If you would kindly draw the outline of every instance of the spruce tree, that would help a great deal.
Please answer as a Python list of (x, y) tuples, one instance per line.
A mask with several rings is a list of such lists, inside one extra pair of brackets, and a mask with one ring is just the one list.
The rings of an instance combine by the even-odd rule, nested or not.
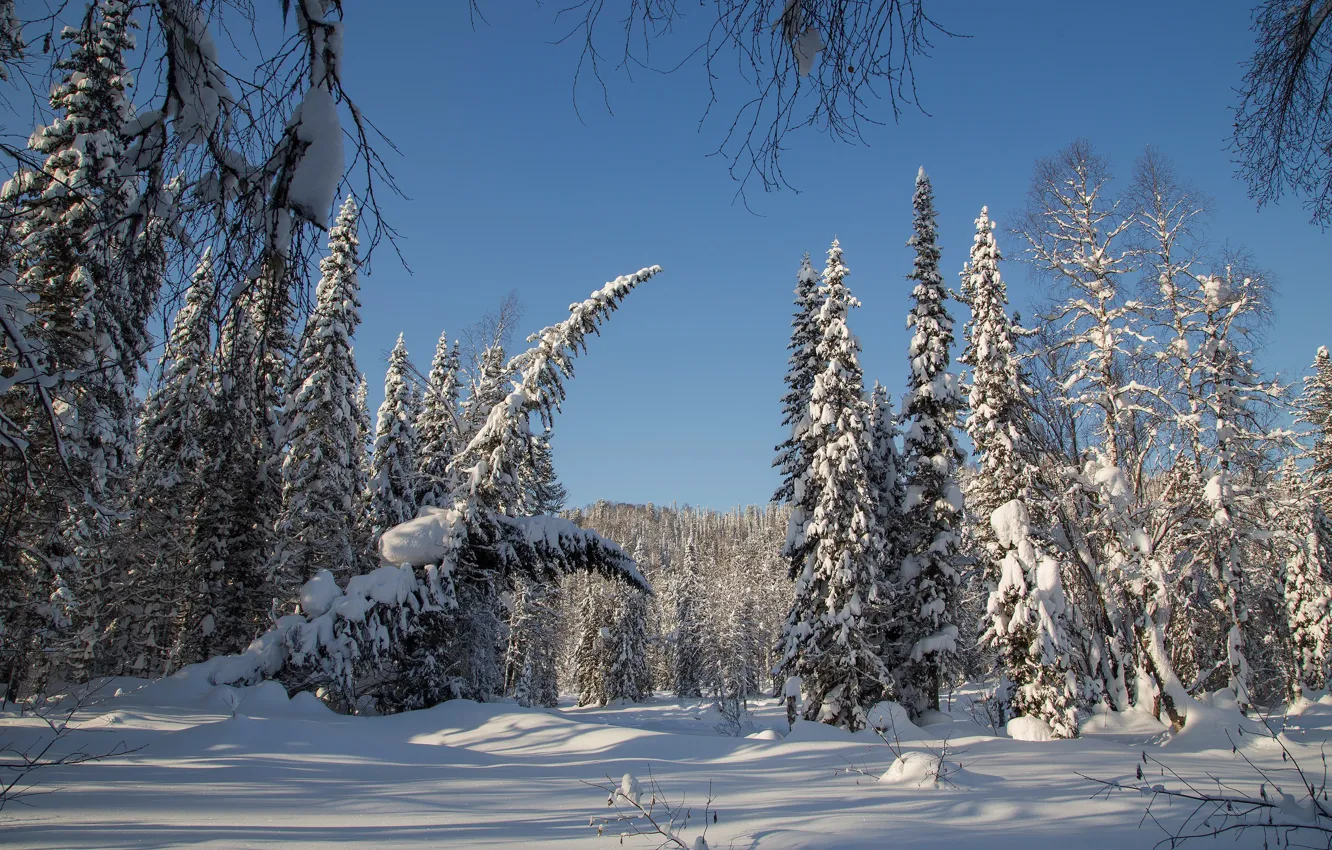
[(39, 368), (53, 379), (46, 388), (57, 415), (52, 423), (44, 400), (30, 387), (18, 420), (25, 431), (27, 475), (33, 486), (13, 500), (20, 512), (11, 528), (23, 570), (35, 578), (34, 594), (51, 600), (47, 625), (59, 633), (36, 658), (66, 662), (77, 677), (91, 673), (116, 627), (112, 587), (121, 582), (107, 557), (112, 518), (125, 509), (134, 460), (132, 415), (138, 363), (129, 284), (122, 259), (123, 221), (131, 190), (124, 172), (124, 126), (131, 114), (127, 91), (131, 84), (125, 55), (134, 48), (129, 6), (119, 0), (105, 0), (90, 7), (81, 26), (62, 32), (73, 48), (54, 65), (60, 76), (49, 97), (55, 120), (33, 132), (28, 145), (42, 167), (19, 170), (3, 189), (3, 201), (15, 204), (16, 289), (31, 298), (31, 343), (40, 357)]
[(868, 709), (884, 695), (888, 677), (867, 633), (867, 608), (881, 601), (881, 541), (868, 467), (872, 446), (868, 428), (870, 414), (858, 360), (859, 344), (846, 325), (849, 309), (860, 305), (847, 288), (840, 244), (834, 239), (820, 289), (818, 357), (828, 365), (813, 381), (807, 427), (801, 436), (809, 466), (793, 488), (796, 503), (808, 502), (812, 508), (808, 518), (798, 506), (793, 510), (785, 553), (796, 572), (795, 594), (780, 643), (780, 674), (800, 677), (805, 698), (804, 717), (856, 731), (866, 726)]
[(357, 269), (357, 205), (349, 195), (329, 235), (329, 254), (321, 263), (321, 279), (316, 290), (316, 302), (306, 326), (291, 382), (292, 390), (285, 431), (289, 446), (282, 462), (282, 508), (276, 524), (276, 544), (271, 570), (280, 599), (294, 599), (301, 585), (323, 568), (341, 578), (357, 572), (355, 517), (361, 459), (360, 413), (356, 396), (360, 381), (351, 340), (360, 322)]
[(564, 509), (567, 496), (566, 490), (558, 479), (553, 462), (553, 452), (550, 441), (551, 433), (547, 429), (544, 433), (533, 435), (531, 443), (531, 457), (530, 480), (526, 486), (527, 510), (534, 515), (552, 515), (557, 514)]
[(1318, 348), (1312, 367), (1313, 373), (1304, 379), (1304, 389), (1297, 406), (1297, 420), (1310, 426), (1313, 444), (1306, 454), (1310, 461), (1308, 476), (1312, 493), (1320, 502), (1325, 512), (1332, 512), (1332, 359), (1326, 346)]
[(494, 406), (502, 401), (507, 394), (510, 374), (506, 367), (505, 351), (502, 345), (494, 344), (483, 350), (480, 360), (480, 369), (467, 399), (462, 403), (463, 433), (461, 442), (465, 445), (481, 429)]
[(1287, 619), (1294, 656), (1291, 696), (1298, 699), (1302, 691), (1314, 693), (1326, 690), (1332, 682), (1332, 524), (1296, 467), (1293, 459), (1288, 459), (1283, 467), (1277, 495), (1277, 533), (1285, 563), (1284, 591)]
[(417, 508), (415, 501), (415, 475), (418, 446), (413, 414), (413, 392), (409, 378), (410, 367), (404, 341), (401, 334), (390, 355), (385, 381), (385, 398), (379, 410), (369, 475), (368, 488), (371, 532), (370, 547), (374, 549), (384, 531), (415, 517)]
[(1031, 452), (1023, 451), (1024, 439), (1022, 428), (1023, 395), (1017, 360), (1013, 324), (1007, 312), (1007, 290), (999, 270), (1000, 254), (986, 207), (975, 222), (976, 230), (970, 258), (962, 270), (961, 299), (970, 309), (971, 318), (964, 327), (965, 350), (958, 360), (971, 368), (966, 430), (979, 466), (967, 489), (967, 508), (977, 517), (976, 530), (984, 542), (994, 544), (989, 518), (995, 509), (1020, 496), (1031, 477)]
[(931, 184), (922, 167), (918, 173), (913, 201), (913, 234), (907, 244), (915, 250), (914, 268), (908, 279), (915, 282), (907, 327), (915, 331), (909, 347), (910, 374), (902, 412), (907, 427), (904, 438), (903, 470), (906, 482), (905, 512), (909, 538), (907, 554), (901, 565), (901, 613), (904, 625), (893, 666), (903, 702), (915, 717), (927, 710), (937, 710), (939, 691), (955, 666), (958, 629), (955, 622), (959, 576), (956, 566), (963, 502), (956, 478), (962, 456), (954, 436), (962, 401), (956, 376), (949, 372), (953, 321), (944, 303), (945, 291), (939, 269), (940, 252), (936, 240), (936, 218)]
[(558, 688), (555, 647), (556, 614), (553, 603), (553, 589), (539, 582), (520, 578), (515, 581), (509, 615), (509, 633), (505, 659), (505, 692), (515, 698), (520, 705), (554, 707), (558, 701)]
[(609, 645), (610, 660), (606, 687), (608, 700), (625, 699), (635, 703), (645, 701), (651, 694), (651, 681), (647, 661), (647, 599), (640, 590), (625, 587), (621, 589), (614, 620), (610, 630)]
[(606, 677), (608, 666), (607, 639), (609, 635), (608, 620), (608, 608), (602, 583), (594, 577), (588, 577), (583, 583), (576, 627), (578, 636), (573, 656), (575, 688), (578, 694), (577, 706), (604, 705), (609, 701)]
[(787, 392), (782, 399), (782, 425), (790, 429), (791, 436), (776, 448), (777, 456), (772, 465), (781, 470), (782, 480), (773, 498), (774, 502), (783, 503), (792, 501), (795, 482), (802, 477), (808, 464), (799, 435), (809, 408), (810, 394), (815, 377), (825, 367), (818, 357), (818, 317), (821, 301), (818, 276), (805, 253), (797, 276), (791, 337), (788, 347), (790, 352), (788, 372), (785, 379)]
[(901, 474), (901, 460), (896, 446), (897, 428), (896, 420), (887, 391), (876, 380), (870, 399), (868, 432), (873, 445), (866, 465), (878, 526), (882, 536), (881, 581), (887, 586), (896, 582), (904, 545), (905, 519), (903, 512), (904, 489)]
[(368, 486), (373, 445), (373, 432), (368, 403), (368, 383), (363, 373), (359, 379), (354, 402), (357, 415), (356, 465), (354, 483), (354, 491), (356, 495), (354, 510), (355, 514), (354, 533), (355, 544), (364, 572), (372, 569), (375, 562), (370, 545), (372, 533), (370, 522), (370, 494)]
[(416, 424), (419, 441), (416, 499), (418, 506), (442, 507), (448, 505), (457, 486), (456, 473), (448, 467), (460, 449), (459, 374), (460, 361), (457, 342), (450, 348), (445, 334), (441, 332), (427, 380), (422, 410)]
[(702, 584), (697, 548), (691, 535), (686, 543), (684, 555), (672, 581), (674, 636), (674, 671), (672, 689), (678, 699), (695, 699), (702, 696), (703, 673), (702, 644)]
[(1024, 501), (1015, 498), (991, 512), (990, 522), (996, 551), (1002, 556), (994, 567), (996, 573), (987, 604), (987, 629), (981, 640), (997, 648), (1002, 668), (998, 699), (1005, 715), (1037, 717), (1045, 722), (1055, 738), (1071, 738), (1079, 735), (1076, 719), (1077, 693), (1073, 671), (1074, 648), (1067, 626), (1067, 604), (1061, 577), (1065, 565), (1060, 563), (1061, 549), (1044, 545), (1033, 531), (1029, 514)]
[(254, 562), (255, 537), (266, 530), (255, 528), (260, 516), (253, 501), (262, 463), (258, 433), (260, 425), (254, 365), (257, 342), (249, 294), (238, 300), (223, 318), (212, 360), (214, 402), (201, 417), (198, 434), (204, 460), (200, 474), (201, 486), (195, 496), (180, 622), (173, 653), (181, 665), (199, 662), (215, 655), (241, 652), (253, 637), (263, 605), (259, 601), (260, 573)]
[(212, 384), (211, 337), (216, 289), (211, 252), (205, 251), (176, 317), (161, 360), (161, 380), (145, 400), (139, 425), (139, 452), (134, 497), (135, 527), (128, 540), (133, 551), (124, 554), (134, 565), (124, 596), (135, 624), (130, 645), (124, 648), (132, 669), (147, 675), (162, 675), (177, 664), (172, 655), (186, 583), (182, 565), (188, 559), (194, 516), (192, 508), (208, 485), (200, 476), (206, 461), (202, 424), (213, 412), (215, 401)]

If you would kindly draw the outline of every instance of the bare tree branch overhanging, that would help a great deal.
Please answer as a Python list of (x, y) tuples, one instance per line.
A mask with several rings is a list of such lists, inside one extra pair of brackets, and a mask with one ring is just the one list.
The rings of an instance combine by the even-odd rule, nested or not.
[(906, 107), (918, 107), (914, 61), (928, 54), (931, 34), (952, 35), (926, 13), (924, 0), (710, 0), (694, 13), (709, 19), (703, 38), (686, 44), (685, 58), (675, 65), (655, 66), (652, 47), (685, 29), (680, 23), (692, 9), (680, 0), (572, 0), (554, 16), (562, 28), (558, 43), (575, 45), (580, 50), (573, 80), (574, 94), (589, 74), (600, 88), (608, 110), (607, 76), (619, 72), (629, 77), (638, 69), (670, 74), (697, 60), (703, 62), (709, 92), (699, 127), (713, 115), (714, 107), (728, 108), (722, 91), (738, 78), (738, 88), (751, 90), (727, 122), (714, 155), (726, 160), (740, 199), (755, 182), (766, 192), (792, 186), (783, 171), (781, 158), (789, 133), (808, 127), (842, 142), (863, 142), (865, 125), (884, 125), (884, 118), (876, 116), (875, 102), (885, 100), (894, 122)]
[(1313, 222), (1325, 227), (1332, 222), (1332, 0), (1263, 0), (1253, 15), (1256, 47), (1239, 90), (1232, 147), (1239, 157), (1239, 172), (1248, 185), (1250, 195), (1261, 205), (1277, 201), (1287, 191), (1304, 195)]

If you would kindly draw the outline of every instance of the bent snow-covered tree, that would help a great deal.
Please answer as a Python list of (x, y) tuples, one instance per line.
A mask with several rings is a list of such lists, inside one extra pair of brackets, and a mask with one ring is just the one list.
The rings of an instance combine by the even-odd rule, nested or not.
[(240, 655), (214, 659), (204, 672), (214, 683), (238, 683), (278, 677), (290, 688), (321, 689), (331, 703), (352, 711), (368, 703), (381, 712), (417, 708), (455, 697), (491, 698), (504, 684), (496, 634), (485, 634), (474, 626), (479, 620), (499, 619), (497, 610), (479, 619), (471, 607), (499, 603), (493, 590), (519, 578), (544, 585), (571, 571), (590, 571), (630, 583), (649, 593), (652, 589), (620, 546), (559, 517), (517, 515), (524, 478), (520, 473), (533, 439), (530, 417), (537, 414), (547, 427), (565, 396), (563, 381), (573, 373), (572, 359), (585, 348), (587, 338), (635, 287), (661, 271), (656, 265), (613, 280), (585, 300), (571, 306), (569, 318), (530, 337), (535, 346), (511, 360), (512, 390), (491, 411), (470, 444), (454, 461), (460, 481), (448, 508), (426, 507), (415, 519), (384, 531), (378, 547), (384, 566), (339, 588), (331, 573), (321, 570), (301, 591), (301, 613), (284, 617)]

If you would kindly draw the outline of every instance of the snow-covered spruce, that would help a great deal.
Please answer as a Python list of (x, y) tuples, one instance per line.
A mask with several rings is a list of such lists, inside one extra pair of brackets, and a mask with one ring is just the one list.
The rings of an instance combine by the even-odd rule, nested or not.
[(808, 465), (801, 438), (809, 410), (810, 394), (815, 376), (825, 368), (818, 355), (818, 317), (822, 299), (818, 276), (805, 253), (798, 271), (794, 302), (796, 309), (793, 315), (787, 374), (785, 380), (787, 391), (782, 400), (782, 425), (790, 429), (790, 437), (776, 448), (777, 455), (772, 465), (781, 471), (782, 481), (773, 497), (780, 504), (792, 500), (796, 481), (802, 477)]
[(390, 354), (385, 381), (385, 398), (379, 409), (367, 486), (371, 533), (369, 544), (373, 551), (385, 530), (414, 518), (418, 509), (415, 500), (418, 445), (408, 355), (403, 338), (401, 334)]
[(505, 660), (505, 693), (517, 700), (520, 705), (554, 707), (558, 701), (559, 691), (557, 673), (557, 633), (556, 588), (523, 578), (516, 578), (514, 583), (508, 629), (509, 634)]
[(52, 665), (78, 677), (105, 671), (112, 663), (106, 644), (116, 641), (115, 594), (126, 582), (107, 555), (112, 518), (125, 511), (135, 454), (132, 416), (143, 328), (135, 326), (129, 271), (123, 261), (124, 221), (132, 186), (123, 172), (124, 127), (130, 113), (127, 54), (135, 48), (128, 3), (106, 0), (89, 8), (80, 26), (65, 28), (60, 37), (72, 46), (55, 64), (49, 103), (54, 117), (30, 135), (28, 162), (41, 162), (38, 168), (20, 167), (0, 191), (0, 198), (13, 212), (15, 290), (24, 294), (32, 321), (28, 334), (46, 392), (24, 383), (5, 408), (24, 440), (24, 488), (12, 503), (22, 508), (6, 528), (17, 552), (16, 599), (50, 599), (25, 631), (38, 643), (9, 656), (42, 668)]
[(450, 348), (446, 335), (441, 332), (424, 389), (423, 406), (415, 424), (418, 436), (416, 503), (420, 506), (442, 507), (447, 505), (458, 483), (448, 471), (448, 465), (461, 446), (461, 424), (459, 407), (460, 359), (457, 341)]
[(359, 495), (356, 489), (363, 450), (356, 396), (360, 380), (351, 340), (360, 321), (357, 270), (357, 208), (354, 199), (348, 197), (329, 236), (329, 254), (322, 262), (315, 307), (307, 323), (291, 378), (292, 390), (285, 426), (288, 448), (282, 464), (282, 506), (276, 528), (276, 548), (269, 568), (279, 598), (293, 598), (298, 587), (324, 568), (343, 578), (354, 572), (357, 554), (366, 544), (358, 539), (354, 509)]
[(1055, 738), (1077, 737), (1077, 690), (1072, 668), (1073, 645), (1068, 638), (1065, 617), (1067, 605), (1063, 590), (1058, 549), (1046, 549), (1033, 533), (1027, 509), (1021, 500), (1014, 499), (992, 511), (991, 523), (994, 540), (1003, 557), (998, 562), (998, 581), (988, 600), (988, 627), (982, 639), (997, 647), (1003, 667), (999, 700), (1011, 716), (1027, 716), (1042, 720)]
[(647, 663), (647, 602), (644, 593), (625, 587), (618, 595), (614, 621), (608, 636), (610, 663), (607, 673), (606, 694), (609, 700), (645, 701), (652, 691), (652, 682)]
[[(809, 466), (794, 487), (792, 512), (785, 551), (796, 574), (795, 594), (779, 644), (778, 677), (799, 676), (804, 684), (804, 717), (856, 731), (866, 726), (866, 713), (886, 692), (888, 676), (867, 634), (867, 608), (881, 599), (880, 573), (881, 541), (867, 467), (872, 447), (867, 429), (869, 414), (858, 356), (860, 345), (847, 326), (848, 311), (858, 304), (843, 281), (849, 271), (843, 263), (841, 245), (834, 239), (822, 279), (818, 355), (828, 366), (813, 379), (808, 422), (801, 436)], [(807, 516), (801, 505), (813, 507)]]
[(129, 667), (150, 675), (170, 672), (178, 661), (173, 656), (183, 595), (191, 591), (178, 566), (188, 558), (190, 533), (195, 519), (191, 507), (201, 499), (201, 471), (206, 461), (201, 426), (214, 408), (211, 335), (216, 287), (211, 252), (205, 251), (177, 314), (161, 360), (161, 379), (145, 399), (139, 423), (139, 455), (134, 487), (135, 522), (128, 534), (134, 560), (132, 588), (136, 606), (120, 613), (133, 618), (131, 646), (136, 656)]
[[(968, 512), (985, 520), (999, 507), (1021, 496), (1033, 473), (1034, 456), (1025, 445), (1022, 423), (1024, 402), (1012, 322), (1007, 311), (1007, 292), (998, 267), (1001, 257), (994, 235), (994, 224), (984, 206), (975, 222), (976, 230), (970, 256), (961, 273), (961, 299), (970, 309), (971, 317), (964, 327), (965, 349), (958, 362), (971, 367), (966, 428), (979, 466), (966, 491)], [(976, 530), (985, 542), (993, 542), (988, 522), (978, 522)]]
[(609, 664), (608, 644), (610, 619), (612, 612), (605, 588), (593, 578), (589, 577), (580, 589), (576, 620), (574, 624), (576, 636), (573, 654), (573, 681), (579, 706), (604, 705), (609, 702), (606, 675)]
[(945, 291), (939, 269), (940, 252), (936, 240), (936, 221), (931, 184), (922, 167), (918, 173), (913, 201), (913, 232), (907, 245), (915, 250), (914, 268), (908, 279), (915, 282), (907, 327), (915, 331), (909, 347), (908, 389), (903, 400), (904, 443), (902, 465), (906, 486), (904, 505), (908, 549), (901, 565), (899, 611), (902, 627), (887, 655), (903, 702), (914, 715), (938, 708), (939, 691), (954, 668), (958, 629), (955, 623), (959, 575), (956, 566), (963, 502), (956, 475), (962, 458), (955, 436), (962, 400), (956, 376), (949, 371), (953, 321), (944, 303)]
[(685, 545), (684, 555), (670, 582), (670, 593), (672, 598), (674, 663), (671, 688), (680, 699), (701, 697), (704, 675), (704, 660), (702, 656), (704, 616), (702, 610), (703, 586), (700, 561), (696, 544), (691, 536)]
[(1323, 510), (1321, 503), (1308, 486), (1308, 480), (1296, 467), (1293, 459), (1288, 459), (1283, 466), (1277, 499), (1277, 540), (1279, 549), (1285, 556), (1284, 597), (1291, 644), (1294, 652), (1291, 696), (1298, 699), (1302, 691), (1316, 693), (1327, 689), (1332, 682), (1332, 524)]
[(1304, 388), (1297, 406), (1297, 420), (1310, 427), (1313, 444), (1306, 454), (1310, 460), (1309, 473), (1309, 484), (1325, 511), (1332, 511), (1332, 359), (1326, 346), (1321, 346), (1317, 351), (1312, 365), (1313, 373), (1304, 379)]

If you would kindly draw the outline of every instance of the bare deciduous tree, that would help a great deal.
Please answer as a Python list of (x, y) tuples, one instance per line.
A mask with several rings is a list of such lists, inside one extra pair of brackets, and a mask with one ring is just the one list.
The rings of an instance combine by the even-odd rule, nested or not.
[(1232, 147), (1239, 157), (1240, 173), (1249, 185), (1249, 194), (1261, 204), (1277, 201), (1286, 190), (1306, 195), (1312, 221), (1325, 227), (1332, 222), (1332, 0), (1264, 0), (1254, 12), (1253, 25), (1257, 43), (1240, 88)]

